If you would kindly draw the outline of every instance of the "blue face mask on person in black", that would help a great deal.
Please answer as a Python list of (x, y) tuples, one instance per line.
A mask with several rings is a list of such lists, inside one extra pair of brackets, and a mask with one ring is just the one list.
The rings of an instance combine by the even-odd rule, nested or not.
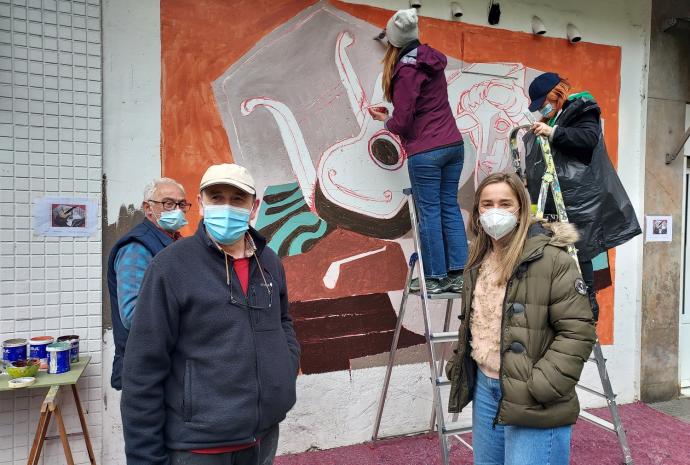
[(225, 245), (232, 244), (240, 240), (249, 228), (249, 222), (251, 214), (251, 210), (227, 205), (209, 205), (204, 207), (204, 223), (208, 232), (212, 238), (220, 244)]
[(158, 225), (164, 230), (168, 232), (175, 232), (184, 226), (188, 224), (184, 214), (180, 209), (176, 209), (171, 211), (163, 211), (157, 221)]
[(545, 118), (547, 118), (549, 114), (553, 111), (554, 107), (553, 106), (550, 102), (547, 102), (539, 111), (540, 114)]

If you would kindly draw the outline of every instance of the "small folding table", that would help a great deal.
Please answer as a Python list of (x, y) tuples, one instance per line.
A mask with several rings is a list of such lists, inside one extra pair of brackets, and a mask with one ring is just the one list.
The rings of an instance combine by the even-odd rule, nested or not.
[[(50, 374), (43, 372), (39, 372), (33, 385), (21, 389), (49, 388), (41, 407), (41, 412), (34, 439), (27, 462), (28, 465), (37, 465), (44, 443), (52, 415), (55, 415), (63, 448), (68, 465), (74, 465), (73, 459), (62, 415), (56, 399), (61, 386), (70, 386), (73, 395), (91, 465), (96, 465), (95, 457), (88, 432), (87, 425), (81, 404), (76, 384), (90, 361), (90, 356), (81, 355), (79, 362), (73, 363), (69, 372), (58, 374)], [(5, 375), (0, 376), (0, 391), (15, 390), (8, 387), (9, 376)]]

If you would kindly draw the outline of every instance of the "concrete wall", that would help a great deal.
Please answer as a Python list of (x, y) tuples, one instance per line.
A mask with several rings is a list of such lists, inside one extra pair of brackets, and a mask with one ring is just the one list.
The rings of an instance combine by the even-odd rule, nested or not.
[(669, 243), (648, 243), (644, 245), (644, 264), (641, 333), (641, 398), (646, 401), (668, 400), (678, 395), (678, 316), (680, 301), (682, 267), (683, 191), (686, 159), (682, 154), (670, 165), (665, 165), (665, 155), (676, 147), (685, 131), (686, 104), (690, 101), (690, 30), (678, 28), (669, 32), (661, 32), (661, 23), (668, 17), (690, 17), (690, 3), (670, 0), (653, 0), (649, 64), (649, 82), (647, 98), (647, 118), (644, 203), (646, 215), (673, 215), (673, 241)]
[[(159, 2), (134, 0), (103, 0), (103, 33), (104, 53), (103, 57), (104, 103), (104, 168), (105, 177), (104, 188), (103, 269), (106, 270), (110, 250), (116, 239), (144, 217), (140, 211), (144, 185), (161, 174), (160, 151), (160, 36)], [(103, 463), (109, 464), (124, 463), (120, 408), (120, 393), (111, 388), (109, 382), (111, 374), (114, 349), (110, 317), (110, 301), (104, 272), (103, 281), (103, 358), (106, 362), (103, 366), (104, 391), (103, 396), (103, 434), (111, 439), (103, 443)]]
[[(149, 2), (119, 1), (109, 0), (104, 3), (105, 80), (107, 88), (105, 118), (113, 124), (105, 127), (105, 138), (121, 144), (121, 151), (106, 145), (105, 173), (108, 178), (108, 229), (120, 228), (118, 216), (126, 226), (132, 222), (126, 207), (138, 204), (140, 185), (160, 171), (158, 161), (152, 156), (160, 129), (153, 124), (144, 132), (138, 125), (144, 122), (139, 115), (145, 114), (148, 121), (160, 122), (159, 89), (155, 89), (155, 81), (160, 75), (159, 11)], [(565, 6), (544, 0), (503, 2), (501, 23), (496, 27), (517, 31), (530, 32), (530, 18), (535, 13), (546, 23), (549, 37), (565, 37), (566, 23), (574, 22), (582, 33), (584, 40), (621, 47), (620, 106), (618, 110), (619, 174), (638, 213), (642, 213), (644, 194), (644, 146), (646, 99), (646, 78), (650, 6), (648, 0), (603, 2), (587, 0)], [(312, 447), (325, 448), (366, 441), (370, 437), (378, 391), (384, 372), (383, 366), (302, 376), (298, 380), (298, 402), (283, 426), (280, 453), (302, 451)], [(616, 272), (614, 344), (604, 347), (614, 388), (623, 403), (637, 399), (639, 387), (641, 272), (641, 239), (637, 238), (617, 250)], [(385, 434), (425, 429), (432, 400), (427, 365), (417, 363), (395, 367), (393, 387), (384, 417), (383, 428)], [(109, 406), (106, 412), (106, 445), (108, 463), (123, 463), (119, 421), (115, 394), (108, 389)], [(486, 2), (482, 0), (466, 0), (464, 22), (486, 25)], [(448, 2), (426, 0), (421, 15), (449, 20)], [(366, 4), (393, 10), (406, 7), (406, 1), (370, 0)], [(599, 385), (595, 369), (588, 365), (583, 376), (584, 383), (595, 387)], [(582, 395), (583, 405), (603, 405), (601, 400)], [(107, 352), (111, 335), (106, 327), (104, 338)], [(130, 189), (116, 186), (125, 180)], [(137, 54), (130, 56), (135, 42)]]
[[(101, 145), (101, 19), (100, 0), (0, 0), (0, 237), (0, 340), (15, 337), (80, 335), (82, 353), (91, 355), (92, 361), (78, 385), (96, 455), (100, 457), (102, 439), (101, 344), (101, 232), (82, 238), (37, 236), (33, 234), (33, 199), (46, 196), (88, 197), (100, 203), (102, 166)], [(25, 463), (39, 416), (39, 411), (46, 389), (0, 392), (0, 465)], [(65, 464), (60, 442), (55, 440), (57, 429), (53, 420), (43, 454), (45, 464)], [(68, 390), (62, 388), (60, 398), (68, 433), (76, 433), (80, 427)], [(79, 436), (74, 436), (72, 447), (76, 464), (89, 463), (84, 444)]]

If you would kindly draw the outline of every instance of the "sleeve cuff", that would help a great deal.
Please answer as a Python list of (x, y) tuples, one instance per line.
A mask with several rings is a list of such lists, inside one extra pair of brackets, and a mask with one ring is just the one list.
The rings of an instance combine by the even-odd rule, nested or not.
[(558, 125), (554, 125), (552, 129), (552, 131), (548, 138), (549, 142), (553, 142), (553, 141)]

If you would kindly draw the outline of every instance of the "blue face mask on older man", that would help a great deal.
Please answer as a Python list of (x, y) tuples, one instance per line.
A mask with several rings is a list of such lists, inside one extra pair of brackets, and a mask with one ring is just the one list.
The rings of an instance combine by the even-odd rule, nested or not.
[(184, 226), (188, 224), (184, 214), (180, 209), (176, 209), (171, 211), (163, 211), (157, 221), (158, 225), (164, 230), (170, 232), (175, 232)]
[(204, 205), (204, 223), (208, 232), (213, 239), (220, 244), (225, 245), (232, 244), (240, 240), (249, 228), (249, 222), (251, 214), (251, 210), (227, 205)]

